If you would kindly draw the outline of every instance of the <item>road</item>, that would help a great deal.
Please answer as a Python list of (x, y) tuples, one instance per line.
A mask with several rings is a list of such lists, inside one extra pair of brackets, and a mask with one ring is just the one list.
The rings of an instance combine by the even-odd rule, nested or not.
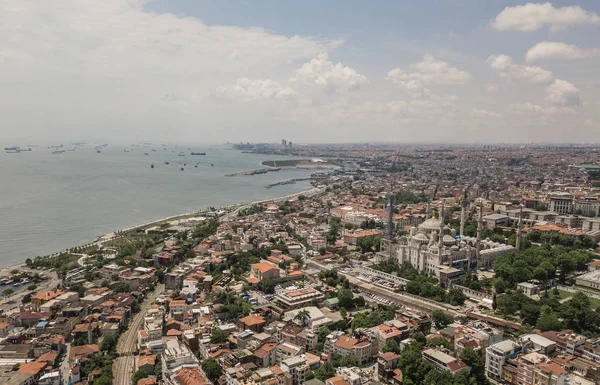
[(64, 354), (62, 363), (60, 365), (59, 369), (60, 371), (63, 384), (67, 384), (70, 376), (70, 365), (69, 358), (71, 346), (70, 342), (66, 344), (66, 349)]
[(137, 351), (137, 336), (143, 322), (146, 311), (155, 301), (158, 296), (164, 292), (164, 284), (158, 284), (155, 289), (142, 304), (140, 310), (130, 322), (128, 330), (120, 336), (117, 346), (117, 352), (119, 356), (115, 361), (113, 365), (113, 385), (130, 385), (132, 377), (135, 371), (135, 356), (132, 354)]

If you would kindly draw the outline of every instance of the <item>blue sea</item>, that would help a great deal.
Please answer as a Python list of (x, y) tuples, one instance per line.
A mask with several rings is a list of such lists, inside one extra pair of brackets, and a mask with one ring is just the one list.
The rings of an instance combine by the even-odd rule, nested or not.
[[(78, 146), (66, 144), (60, 149), (65, 153), (55, 154), (47, 146), (34, 147), (31, 152), (11, 153), (0, 152), (0, 267), (24, 262), (26, 258), (58, 252), (70, 247), (88, 243), (103, 234), (170, 216), (204, 209), (210, 206), (220, 206), (283, 196), (311, 188), (308, 181), (265, 189), (265, 185), (288, 179), (309, 177), (311, 170), (286, 169), (261, 175), (226, 177), (230, 173), (262, 168), (260, 163), (265, 160), (295, 158), (242, 153), (225, 146), (162, 146), (158, 144), (149, 145), (107, 146), (97, 153), (93, 144)], [(191, 152), (206, 152), (205, 156), (190, 155)]]

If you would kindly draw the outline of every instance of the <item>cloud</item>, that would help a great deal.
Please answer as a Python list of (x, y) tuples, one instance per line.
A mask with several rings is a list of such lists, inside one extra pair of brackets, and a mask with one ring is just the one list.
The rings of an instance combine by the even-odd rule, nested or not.
[(539, 84), (548, 83), (553, 80), (553, 76), (552, 72), (536, 66), (529, 66), (512, 63), (512, 57), (505, 55), (493, 55), (488, 58), (486, 62), (491, 69), (499, 73), (500, 76), (515, 82), (524, 83), (530, 83)]
[(578, 6), (567, 6), (559, 8), (555, 8), (551, 3), (526, 3), (528, 4), (504, 8), (496, 17), (492, 24), (495, 29), (513, 31), (532, 31), (540, 29), (545, 26), (549, 26), (554, 30), (578, 25), (589, 24), (600, 24), (600, 16), (593, 12), (587, 11)]
[(506, 111), (512, 114), (524, 116), (528, 115), (531, 116), (553, 116), (563, 114), (574, 114), (575, 110), (571, 108), (567, 107), (557, 107), (555, 106), (545, 107), (529, 102), (524, 103), (510, 104)]
[(578, 88), (569, 82), (564, 80), (556, 79), (547, 89), (547, 95), (546, 100), (547, 100), (557, 106), (562, 107), (569, 107), (580, 106), (581, 102)]
[(367, 77), (359, 73), (353, 69), (340, 63), (335, 64), (329, 60), (327, 53), (320, 53), (317, 57), (306, 63), (299, 69), (296, 72), (294, 77), (290, 79), (290, 85), (303, 85), (320, 88), (329, 92), (345, 92), (358, 90), (363, 86), (370, 83)]
[(421, 62), (412, 64), (407, 71), (400, 68), (394, 69), (388, 72), (387, 79), (401, 87), (410, 90), (418, 90), (422, 88), (426, 85), (451, 85), (467, 83), (472, 77), (469, 73), (450, 66), (446, 61), (436, 60), (433, 56), (425, 55)]
[(482, 109), (473, 108), (471, 112), (471, 116), (478, 118), (497, 118), (501, 116), (501, 115), (495, 112)]
[(297, 94), (295, 90), (289, 87), (283, 86), (277, 82), (269, 79), (263, 80), (257, 79), (253, 80), (246, 78), (242, 78), (237, 80), (236, 84), (232, 86), (223, 86), (217, 88), (217, 94), (222, 95), (233, 100), (238, 100), (242, 102), (249, 102), (263, 100), (291, 100), (296, 98)]
[(591, 57), (600, 53), (600, 50), (596, 49), (586, 49), (578, 47), (574, 45), (570, 45), (560, 42), (540, 42), (529, 49), (526, 55), (526, 60), (529, 64), (539, 60), (548, 59), (559, 59), (568, 60), (586, 58)]

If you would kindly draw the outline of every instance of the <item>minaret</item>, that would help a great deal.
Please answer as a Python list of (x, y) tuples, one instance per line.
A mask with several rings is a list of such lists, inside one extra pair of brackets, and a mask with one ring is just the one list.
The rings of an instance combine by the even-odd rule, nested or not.
[(516, 241), (516, 247), (517, 251), (521, 251), (520, 250), (521, 244), (520, 246), (521, 240), (521, 232), (522, 220), (523, 208), (521, 204), (520, 209), (519, 218), (517, 230)]
[(92, 322), (88, 323), (87, 334), (88, 332), (88, 344), (93, 344), (92, 326)]
[(463, 203), (461, 203), (461, 218), (459, 234), (461, 238), (461, 240), (464, 236), (465, 218), (465, 202), (467, 201), (463, 201)]
[(387, 232), (387, 237), (390, 241), (393, 239), (394, 231), (394, 226), (393, 219), (394, 209), (393, 196), (391, 192), (388, 196), (388, 220), (386, 232)]
[(442, 226), (443, 227), (445, 216), (445, 199), (442, 199), (442, 202), (440, 211), (439, 216), (440, 222)]
[(428, 218), (429, 220), (431, 216), (430, 215), (430, 201), (427, 202), (426, 211), (426, 221)]
[(479, 213), (477, 230), (476, 247), (477, 266), (479, 267), (481, 260), (480, 249), (481, 243), (481, 239), (483, 228), (483, 209), (481, 200), (480, 199), (479, 208)]

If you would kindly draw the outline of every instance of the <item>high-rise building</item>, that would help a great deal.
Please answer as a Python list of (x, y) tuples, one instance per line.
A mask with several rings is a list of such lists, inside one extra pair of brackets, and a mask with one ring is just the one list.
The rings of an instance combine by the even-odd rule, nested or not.
[(285, 148), (287, 145), (287, 141), (284, 139), (282, 139), (281, 142), (281, 146)]

